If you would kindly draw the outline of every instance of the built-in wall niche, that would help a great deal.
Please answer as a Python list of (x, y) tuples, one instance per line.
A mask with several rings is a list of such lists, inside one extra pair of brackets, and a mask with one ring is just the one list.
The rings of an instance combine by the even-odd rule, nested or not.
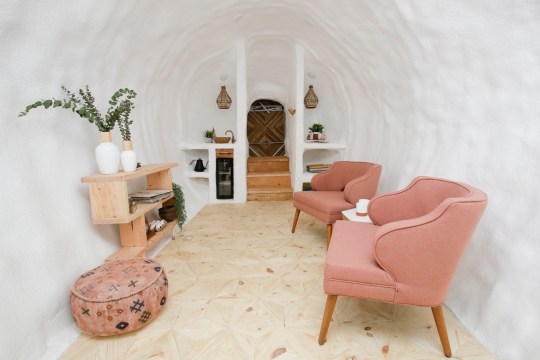
[(342, 159), (341, 150), (339, 149), (305, 149), (303, 156), (302, 182), (310, 182), (315, 173), (311, 173), (307, 171), (306, 166), (314, 164), (331, 164)]
[[(192, 149), (188, 150), (181, 151), (182, 158), (179, 164), (186, 169), (186, 176), (193, 178), (204, 178), (208, 179), (209, 175), (209, 155), (208, 150), (198, 149)], [(202, 172), (198, 172), (194, 171), (194, 168), (198, 159), (202, 159), (203, 165), (207, 168)]]

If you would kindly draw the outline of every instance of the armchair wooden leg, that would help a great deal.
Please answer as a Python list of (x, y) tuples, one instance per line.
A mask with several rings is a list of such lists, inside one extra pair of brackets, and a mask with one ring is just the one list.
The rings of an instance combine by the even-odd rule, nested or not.
[(442, 346), (445, 357), (451, 357), (452, 355), (449, 341), (446, 328), (443, 311), (442, 306), (435, 306), (437, 307), (432, 307), (432, 311), (438, 332)]
[(318, 341), (319, 345), (323, 345), (326, 341), (326, 337), (329, 326), (337, 299), (337, 295), (328, 295), (324, 313), (321, 327)]
[(299, 217), (300, 211), (301, 210), (297, 209), (296, 210), (293, 222), (292, 229), (292, 233), (296, 232), (295, 231), (295, 230), (297, 223)]
[(332, 232), (332, 224), (327, 224), (327, 250), (328, 248), (330, 243)]

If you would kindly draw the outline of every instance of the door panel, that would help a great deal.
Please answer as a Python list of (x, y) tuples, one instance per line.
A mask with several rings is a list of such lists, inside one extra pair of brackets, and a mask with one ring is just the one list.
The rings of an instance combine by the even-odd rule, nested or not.
[(247, 133), (250, 151), (249, 152), (249, 156), (281, 156), (285, 154), (284, 142), (285, 136), (285, 115), (283, 111), (275, 112), (248, 112), (247, 129)]

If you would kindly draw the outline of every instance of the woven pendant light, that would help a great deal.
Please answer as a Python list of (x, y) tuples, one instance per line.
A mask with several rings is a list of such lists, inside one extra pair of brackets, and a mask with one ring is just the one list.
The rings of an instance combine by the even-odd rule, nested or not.
[(304, 101), (305, 107), (309, 109), (316, 108), (318, 103), (318, 98), (313, 89), (313, 85), (309, 85), (309, 88), (304, 98)]
[(216, 100), (219, 109), (229, 109), (231, 105), (232, 102), (231, 98), (228, 94), (225, 86), (221, 86), (221, 90)]

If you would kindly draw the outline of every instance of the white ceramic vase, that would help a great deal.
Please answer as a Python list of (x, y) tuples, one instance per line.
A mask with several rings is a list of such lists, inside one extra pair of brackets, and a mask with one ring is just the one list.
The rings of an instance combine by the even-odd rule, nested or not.
[(118, 147), (112, 143), (112, 137), (110, 132), (101, 132), (101, 143), (96, 147), (95, 152), (96, 160), (100, 174), (113, 174), (118, 172), (120, 159), (120, 155)]
[(136, 170), (137, 166), (137, 161), (136, 154), (133, 150), (132, 142), (130, 141), (123, 141), (123, 150), (120, 155), (122, 168), (124, 172), (132, 172)]

